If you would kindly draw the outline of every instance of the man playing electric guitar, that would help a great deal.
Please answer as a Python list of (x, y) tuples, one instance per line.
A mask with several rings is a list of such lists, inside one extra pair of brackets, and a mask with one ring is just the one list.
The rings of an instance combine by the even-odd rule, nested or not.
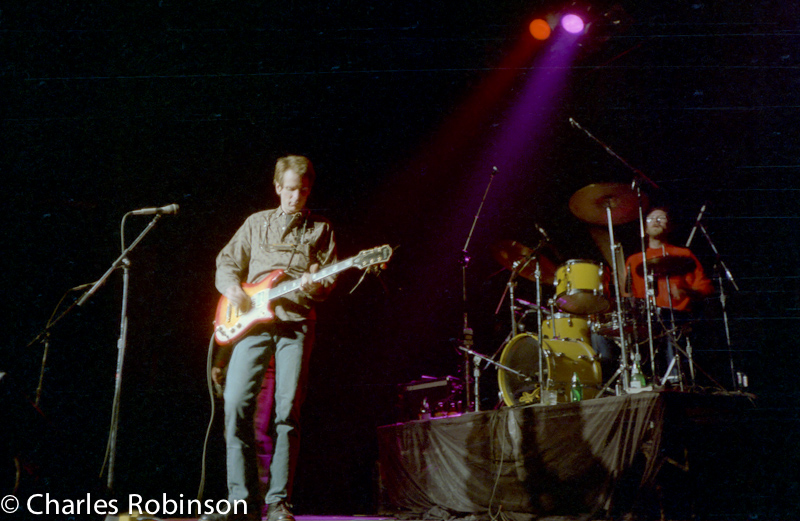
[[(299, 445), (299, 415), (305, 392), (309, 359), (313, 345), (315, 318), (314, 304), (326, 299), (333, 285), (335, 276), (314, 280), (312, 274), (337, 261), (332, 225), (324, 218), (310, 214), (305, 208), (315, 177), (313, 165), (306, 157), (286, 156), (277, 160), (274, 177), (275, 190), (281, 201), (278, 208), (257, 212), (249, 217), (217, 256), (216, 286), (227, 305), (228, 316), (245, 314), (258, 305), (247, 290), (263, 280), (283, 274), (299, 281), (298, 289), (269, 302), (269, 316), (258, 320), (242, 333), (231, 336), (232, 349), (225, 379), (224, 397), (228, 495), (229, 502), (244, 500), (250, 504), (247, 515), (215, 514), (202, 516), (207, 520), (260, 519), (261, 507), (266, 502), (268, 521), (294, 521), (289, 504)], [(253, 426), (270, 425), (274, 435), (274, 447), (269, 469), (269, 485), (264, 498), (259, 494), (258, 457)], [(256, 418), (258, 402), (265, 374), (273, 356), (275, 367), (274, 411), (272, 421)]]

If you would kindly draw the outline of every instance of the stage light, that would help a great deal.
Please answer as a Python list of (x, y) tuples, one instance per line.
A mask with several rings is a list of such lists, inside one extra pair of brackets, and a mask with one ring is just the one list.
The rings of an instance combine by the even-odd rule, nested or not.
[(550, 26), (546, 20), (542, 19), (536, 19), (531, 22), (529, 26), (529, 30), (531, 34), (535, 39), (540, 40), (546, 40), (550, 36), (552, 31)]
[(582, 33), (585, 27), (583, 20), (579, 16), (575, 14), (565, 14), (561, 19), (561, 24), (564, 29), (568, 32), (572, 34), (578, 34)]

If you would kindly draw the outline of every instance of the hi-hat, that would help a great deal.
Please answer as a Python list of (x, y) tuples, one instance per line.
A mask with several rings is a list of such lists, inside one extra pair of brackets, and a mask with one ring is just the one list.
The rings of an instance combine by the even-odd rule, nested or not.
[[(647, 260), (647, 267), (648, 271), (657, 277), (684, 275), (694, 270), (696, 266), (694, 259), (688, 256), (674, 255), (668, 255), (651, 258)], [(644, 269), (641, 263), (637, 267), (637, 273), (643, 277)]]
[(527, 279), (534, 281), (536, 280), (535, 273), (537, 258), (539, 262), (540, 272), (540, 281), (546, 284), (552, 284), (554, 279), (557, 268), (556, 264), (546, 256), (542, 254), (542, 251), (536, 252), (532, 249), (516, 241), (508, 240), (504, 240), (493, 244), (491, 248), (494, 259), (503, 266), (510, 270), (517, 269), (519, 275)]
[[(574, 193), (569, 202), (569, 208), (576, 217), (588, 223), (600, 225), (608, 225), (607, 209), (610, 209), (612, 224), (616, 225), (630, 222), (637, 218), (639, 205), (637, 194), (629, 185), (618, 183), (595, 183), (584, 187)], [(648, 206), (648, 200), (646, 196), (642, 195), (643, 210)]]

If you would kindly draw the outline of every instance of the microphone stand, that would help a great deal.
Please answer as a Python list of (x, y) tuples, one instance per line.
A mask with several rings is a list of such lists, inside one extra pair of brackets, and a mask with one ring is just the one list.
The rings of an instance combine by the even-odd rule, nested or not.
[(478, 353), (471, 349), (464, 346), (460, 346), (457, 348), (469, 355), (472, 355), (476, 360), (476, 365), (480, 360), (484, 360), (487, 364), (491, 364), (510, 373), (517, 375), (527, 381), (533, 381), (533, 377), (501, 363), (488, 356)]
[(60, 306), (63, 300), (69, 292), (83, 289), (93, 284), (85, 284), (68, 290), (59, 302), (50, 318), (44, 328), (26, 347), (30, 347), (40, 341), (44, 344), (38, 384), (35, 393), (35, 398), (34, 405), (39, 408), (42, 395), (45, 372), (46, 372), (46, 365), (50, 347), (50, 330), (76, 306), (75, 301), (57, 317), (56, 312)]
[[(116, 444), (118, 431), (122, 376), (127, 337), (127, 328), (128, 324), (127, 311), (130, 271), (130, 262), (127, 256), (151, 230), (162, 215), (157, 213), (148, 225), (132, 243), (126, 248), (122, 240), (122, 253), (105, 273), (81, 298), (77, 303), (78, 307), (83, 305), (104, 283), (108, 279), (112, 272), (121, 267), (123, 268), (123, 290), (120, 325), (120, 334), (117, 344), (118, 356), (115, 377), (115, 391), (112, 406), (112, 410), (107, 449), (108, 466), (107, 485), (109, 491), (113, 490), (116, 453)], [(125, 220), (130, 213), (124, 215), (120, 227), (124, 229)]]
[[(469, 327), (467, 304), (468, 300), (467, 295), (467, 287), (466, 274), (470, 259), (468, 248), (483, 206), (488, 194), (498, 167), (494, 166), (480, 204), (474, 217), (472, 225), (461, 253), (462, 277), (463, 328), (462, 343), (461, 350), (465, 352), (464, 361), (464, 373), (466, 405), (466, 409), (472, 409), (470, 399), (472, 398), (470, 376), (470, 359), (469, 354), (473, 345), (473, 330)], [(480, 368), (477, 356), (474, 365), (474, 382), (475, 386), (474, 393), (474, 412), (480, 412), (479, 378)]]
[(723, 282), (722, 275), (718, 273), (717, 267), (721, 267), (724, 272), (726, 277), (738, 292), (739, 288), (734, 279), (730, 271), (722, 259), (721, 256), (702, 223), (698, 223), (698, 227), (706, 239), (713, 251), (716, 257), (715, 270), (717, 273), (718, 282), (720, 289), (720, 299), (723, 316), (723, 322), (728, 350), (731, 375), (734, 391), (738, 390), (738, 383), (736, 377), (733, 357), (731, 337), (730, 333), (726, 303), (727, 298)]

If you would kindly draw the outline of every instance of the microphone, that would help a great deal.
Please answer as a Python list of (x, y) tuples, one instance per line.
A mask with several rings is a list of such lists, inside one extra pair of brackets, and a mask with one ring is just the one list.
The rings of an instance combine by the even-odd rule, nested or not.
[(692, 229), (686, 244), (687, 249), (689, 247), (692, 241), (697, 228), (707, 207), (707, 203), (704, 203), (699, 213), (696, 221)]
[(135, 210), (130, 213), (133, 215), (148, 215), (173, 214), (177, 214), (179, 209), (179, 204), (172, 204), (166, 206), (155, 208), (144, 208)]
[(539, 232), (544, 238), (547, 241), (551, 240), (550, 239), (548, 235), (544, 229), (536, 223), (534, 223), (534, 225)]

